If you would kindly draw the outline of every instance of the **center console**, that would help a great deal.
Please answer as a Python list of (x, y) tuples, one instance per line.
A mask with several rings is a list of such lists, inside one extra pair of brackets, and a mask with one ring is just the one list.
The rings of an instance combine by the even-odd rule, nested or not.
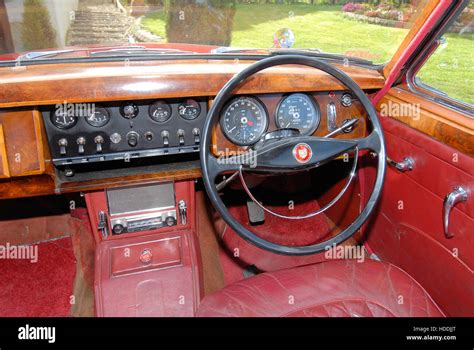
[(194, 181), (180, 181), (148, 184), (131, 187), (114, 188), (85, 194), (89, 216), (97, 244), (95, 264), (95, 296), (97, 316), (190, 316), (194, 315), (202, 293), (201, 286), (200, 256), (196, 236), (195, 202)]

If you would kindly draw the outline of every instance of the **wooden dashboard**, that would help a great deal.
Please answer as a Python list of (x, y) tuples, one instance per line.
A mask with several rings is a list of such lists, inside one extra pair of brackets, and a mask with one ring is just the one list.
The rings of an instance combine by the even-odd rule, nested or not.
[[(104, 169), (99, 172), (84, 174), (77, 179), (65, 179), (52, 164), (52, 158), (45, 131), (44, 121), (40, 112), (43, 107), (64, 103), (143, 100), (192, 97), (206, 98), (211, 105), (213, 97), (233, 75), (253, 62), (242, 60), (203, 60), (175, 61), (164, 61), (53, 64), (0, 68), (0, 198), (10, 198), (94, 190), (112, 187), (163, 180), (180, 180), (200, 177), (199, 161), (186, 161), (171, 164), (130, 168), (120, 170)], [(282, 95), (301, 91), (313, 96), (323, 106), (330, 99), (344, 91), (344, 86), (327, 74), (314, 69), (298, 66), (281, 66), (260, 72), (243, 84), (235, 93), (261, 96), (271, 115)], [(385, 82), (382, 74), (376, 70), (354, 66), (340, 67), (367, 92), (381, 88)], [(214, 151), (222, 146), (229, 147), (229, 142), (217, 127), (214, 133)], [(365, 131), (365, 119), (361, 120), (351, 137), (362, 135)], [(347, 115), (362, 114), (356, 103)], [(322, 108), (322, 126), (326, 119)], [(270, 129), (275, 127), (270, 116)]]

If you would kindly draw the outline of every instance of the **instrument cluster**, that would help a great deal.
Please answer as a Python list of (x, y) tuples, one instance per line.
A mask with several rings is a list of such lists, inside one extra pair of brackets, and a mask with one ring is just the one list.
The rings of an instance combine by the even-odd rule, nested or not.
[(54, 164), (60, 166), (74, 164), (134, 158), (168, 154), (195, 152), (199, 152), (200, 135), (207, 111), (207, 99), (196, 99), (186, 98), (166, 100), (117, 102), (60, 104), (42, 111)]
[[(270, 118), (273, 117), (274, 121), (276, 128), (281, 130), (288, 129), (295, 131), (300, 135), (313, 135), (320, 125), (322, 116), (321, 111), (321, 107), (316, 99), (311, 95), (303, 93), (292, 93), (282, 97), (275, 109), (273, 116), (270, 116), (266, 106), (260, 99), (254, 96), (244, 96), (236, 97), (229, 101), (223, 109), (221, 113), (220, 122), (221, 129), (228, 140), (237, 145), (242, 146), (251, 146), (261, 139), (268, 129), (270, 124)], [(327, 110), (328, 126), (334, 127), (331, 123), (336, 123), (336, 106), (335, 102), (331, 102), (327, 106), (323, 106)], [(353, 98), (351, 94), (347, 93), (343, 93), (337, 103), (344, 107), (351, 107)], [(337, 101), (338, 97), (333, 99)]]

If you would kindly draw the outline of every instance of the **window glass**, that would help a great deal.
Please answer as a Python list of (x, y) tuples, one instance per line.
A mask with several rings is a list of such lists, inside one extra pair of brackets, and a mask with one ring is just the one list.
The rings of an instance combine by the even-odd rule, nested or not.
[[(178, 50), (205, 53), (212, 50), (216, 53), (230, 53), (218, 47), (225, 47), (235, 51), (244, 48), (248, 50), (263, 49), (311, 49), (365, 59), (377, 63), (387, 62), (395, 52), (428, 0), (271, 0), (57, 0), (0, 0), (0, 55), (0, 60), (16, 58), (16, 54), (37, 50), (62, 50), (66, 48), (74, 51), (50, 53), (47, 59), (78, 57), (91, 54), (77, 48), (150, 44), (155, 48), (166, 48), (163, 54)], [(42, 56), (38, 54), (20, 57), (24, 59), (37, 59)], [(100, 57), (108, 57), (105, 49)]]
[(445, 34), (439, 46), (419, 71), (417, 75), (418, 82), (438, 90), (452, 98), (474, 105), (474, 6), (472, 0), (467, 8), (465, 8), (459, 17)]

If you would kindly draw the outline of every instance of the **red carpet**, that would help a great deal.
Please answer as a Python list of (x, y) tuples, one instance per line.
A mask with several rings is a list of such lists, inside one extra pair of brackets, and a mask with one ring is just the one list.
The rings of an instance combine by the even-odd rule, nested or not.
[(57, 240), (45, 242), (37, 245), (37, 263), (32, 262), (28, 259), (0, 259), (0, 273), (2, 280), (0, 291), (0, 316), (22, 316), (26, 317), (69, 316), (71, 308), (70, 299), (72, 294), (76, 263), (70, 238), (63, 238)]

